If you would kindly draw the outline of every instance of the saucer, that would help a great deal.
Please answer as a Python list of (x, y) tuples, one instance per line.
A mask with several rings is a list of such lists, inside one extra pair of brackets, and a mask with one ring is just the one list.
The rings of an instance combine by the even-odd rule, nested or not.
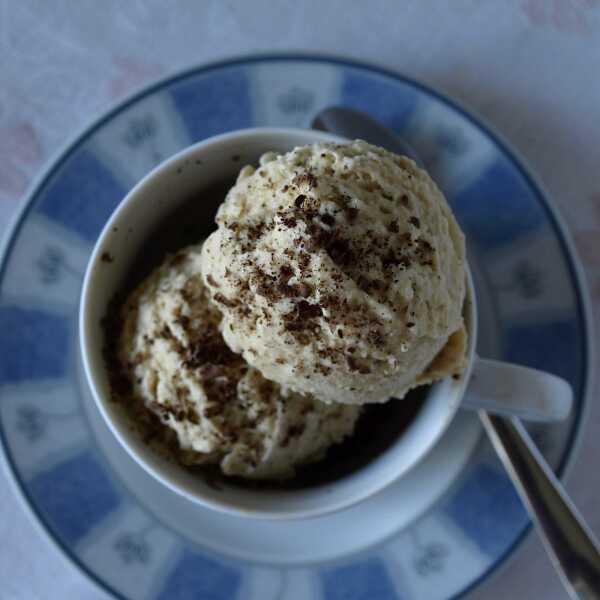
[(579, 267), (565, 228), (549, 201), (505, 143), (458, 105), (418, 83), (377, 68), (332, 58), (286, 55), (240, 59), (198, 68), (162, 81), (125, 101), (78, 136), (36, 182), (5, 243), (0, 272), (0, 436), (9, 473), (33, 517), (76, 566), (116, 598), (281, 600), (447, 598), (463, 595), (502, 563), (518, 547), (530, 525), (527, 515), (473, 413), (461, 412), (435, 448), (405, 479), (357, 506), (332, 515), (292, 522), (245, 519), (213, 513), (168, 491), (133, 462), (108, 431), (96, 409), (82, 375), (78, 349), (77, 315), (82, 277), (95, 240), (106, 220), (128, 190), (160, 161), (196, 141), (230, 130), (258, 126), (308, 127), (314, 115), (325, 106), (340, 104), (363, 110), (400, 133), (412, 145), (449, 200), (467, 236), (480, 313), (478, 353), (556, 373), (571, 382), (575, 399), (573, 415), (564, 423), (531, 427), (531, 432), (550, 464), (562, 475), (572, 459), (589, 393), (590, 317)]

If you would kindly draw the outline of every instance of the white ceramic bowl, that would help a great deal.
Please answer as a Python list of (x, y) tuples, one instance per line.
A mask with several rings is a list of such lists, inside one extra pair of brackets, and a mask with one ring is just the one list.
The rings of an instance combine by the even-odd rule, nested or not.
[[(237, 131), (211, 138), (189, 147), (161, 164), (134, 187), (115, 211), (102, 232), (92, 254), (84, 280), (80, 313), (80, 337), (84, 369), (96, 403), (107, 424), (121, 444), (141, 466), (172, 490), (206, 506), (239, 515), (273, 518), (292, 518), (313, 516), (341, 509), (365, 499), (404, 475), (429, 451), (447, 428), (461, 403), (473, 364), (476, 339), (476, 306), (474, 292), (469, 277), (469, 298), (466, 304), (466, 319), (469, 332), (469, 368), (465, 376), (457, 380), (449, 378), (429, 387), (423, 406), (409, 426), (389, 448), (361, 469), (330, 484), (290, 491), (256, 490), (226, 483), (217, 490), (203, 479), (153, 452), (128, 426), (119, 407), (111, 400), (109, 381), (103, 358), (104, 334), (101, 322), (110, 301), (123, 286), (134, 261), (144, 252), (150, 232), (158, 230), (165, 218), (193, 196), (206, 204), (206, 220), (212, 220), (222, 198), (203, 197), (201, 191), (235, 176), (242, 165), (255, 162), (266, 151), (286, 152), (296, 146), (323, 141), (343, 141), (333, 135), (308, 130), (268, 128)], [(106, 252), (113, 260), (107, 263)]]

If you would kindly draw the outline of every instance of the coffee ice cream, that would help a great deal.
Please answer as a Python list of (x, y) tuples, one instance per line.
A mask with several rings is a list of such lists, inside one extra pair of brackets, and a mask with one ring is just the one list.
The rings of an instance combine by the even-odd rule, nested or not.
[(122, 377), (131, 383), (120, 394), (119, 401), (136, 409), (138, 421), (148, 420), (148, 413), (152, 415), (156, 436), (171, 440), (177, 460), (185, 464), (216, 464), (226, 474), (252, 479), (277, 479), (292, 476), (297, 466), (320, 459), (329, 447), (352, 433), (360, 412), (360, 407), (324, 404), (310, 395), (302, 395), (267, 379), (225, 344), (220, 331), (221, 313), (209, 300), (201, 271), (201, 244), (184, 249), (170, 257), (131, 293), (121, 309), (122, 325), (117, 343), (118, 361)]
[(328, 403), (356, 404), (385, 402), (391, 397), (402, 398), (411, 388), (459, 372), (463, 369), (466, 341), (462, 316), (465, 293), (465, 239), (444, 197), (429, 175), (412, 161), (361, 141), (344, 144), (325, 143), (297, 148), (284, 155), (266, 154), (258, 167), (244, 167), (217, 214), (218, 230), (209, 237), (202, 248), (201, 269), (206, 289), (222, 317), (220, 326), (226, 345), (266, 378), (278, 384), (278, 393), (314, 396)]

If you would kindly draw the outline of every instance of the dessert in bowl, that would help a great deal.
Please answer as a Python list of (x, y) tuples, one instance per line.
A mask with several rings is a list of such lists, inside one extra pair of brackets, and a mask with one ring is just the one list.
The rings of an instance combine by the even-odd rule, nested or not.
[(475, 296), (466, 265), (463, 236), (441, 192), (428, 175), (413, 162), (360, 141), (350, 141), (308, 130), (258, 129), (228, 133), (196, 144), (157, 167), (129, 193), (102, 231), (86, 273), (81, 304), (81, 342), (86, 374), (99, 408), (113, 432), (138, 463), (173, 490), (207, 506), (240, 515), (286, 518), (323, 514), (356, 503), (403, 476), (428, 452), (445, 430), (462, 401), (474, 359), (476, 336)]

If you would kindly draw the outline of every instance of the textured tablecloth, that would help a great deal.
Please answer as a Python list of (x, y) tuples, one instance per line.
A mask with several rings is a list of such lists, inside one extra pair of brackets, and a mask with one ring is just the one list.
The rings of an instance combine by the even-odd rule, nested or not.
[[(95, 116), (140, 86), (175, 70), (231, 56), (267, 51), (297, 50), (335, 54), (369, 61), (399, 71), (440, 89), (482, 115), (524, 156), (559, 206), (570, 227), (585, 267), (597, 320), (600, 311), (600, 2), (596, 0), (436, 0), (348, 2), (344, 0), (295, 1), (241, 0), (190, 1), (0, 0), (0, 233), (21, 204), (28, 184), (60, 147)], [(96, 599), (105, 597), (59, 554), (30, 521), (4, 475), (0, 475), (0, 600)], [(540, 598), (551, 600), (565, 596), (537, 539), (533, 535), (509, 563), (471, 595), (475, 598)], [(578, 459), (567, 486), (595, 533), (600, 534), (600, 471), (596, 460), (600, 449), (600, 401), (592, 409)]]

